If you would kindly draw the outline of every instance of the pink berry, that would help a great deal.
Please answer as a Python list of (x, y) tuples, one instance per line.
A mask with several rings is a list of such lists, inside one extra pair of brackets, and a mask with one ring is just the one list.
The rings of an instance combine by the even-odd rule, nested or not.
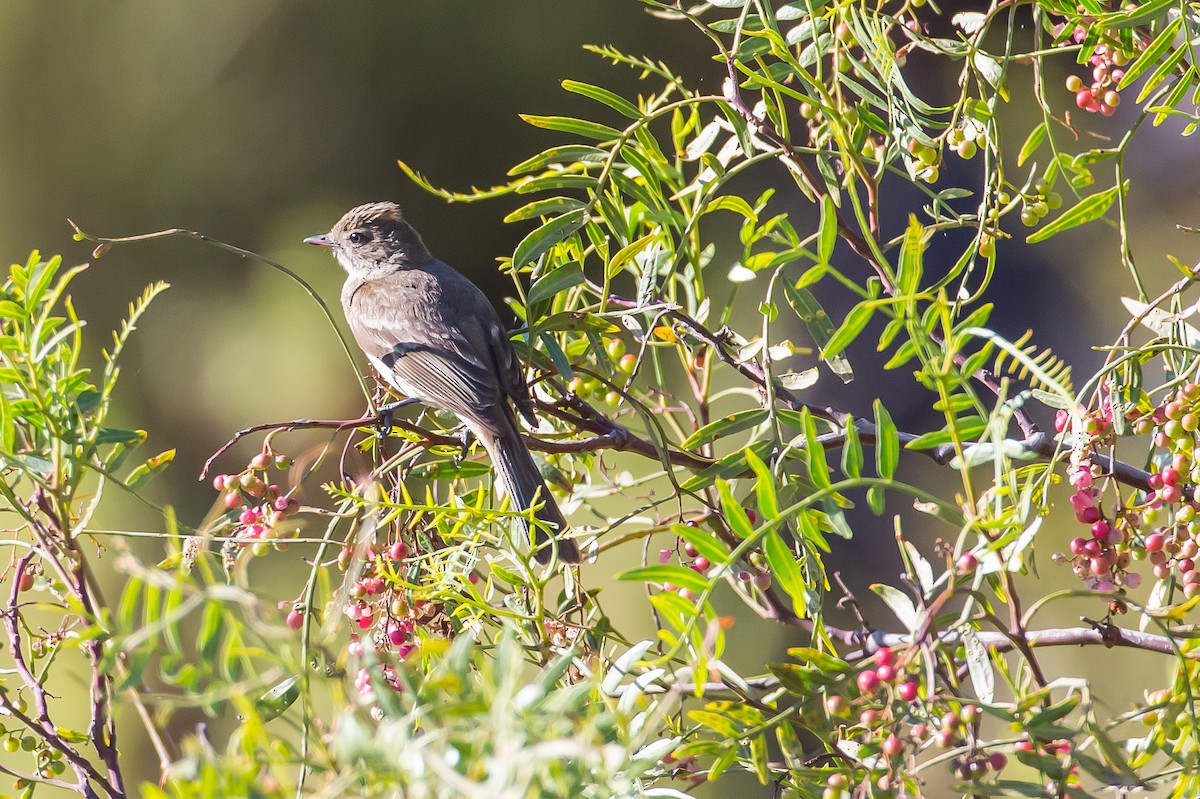
[(974, 554), (970, 552), (966, 552), (960, 557), (956, 563), (956, 571), (960, 574), (967, 575), (974, 572), (978, 565), (978, 561)]
[(302, 610), (294, 608), (287, 614), (286, 621), (287, 626), (294, 631), (298, 631), (304, 627), (304, 614)]
[(1070, 543), (1069, 547), (1072, 554), (1077, 555), (1082, 555), (1087, 542), (1083, 537), (1075, 537)]
[(240, 507), (242, 504), (242, 499), (241, 494), (237, 491), (230, 491), (224, 495), (223, 501), (225, 506), (230, 509), (234, 509)]
[(1162, 534), (1158, 533), (1153, 533), (1147, 536), (1144, 543), (1146, 551), (1150, 553), (1153, 553), (1161, 551), (1165, 542)]
[(873, 660), (877, 666), (891, 665), (894, 661), (894, 652), (889, 648), (879, 648), (873, 654)]
[(689, 557), (694, 558), (698, 556), (698, 551), (693, 543), (685, 541), (683, 544), (684, 553)]
[(857, 684), (860, 691), (865, 694), (873, 693), (878, 689), (881, 684), (880, 678), (876, 671), (872, 669), (867, 669), (860, 673), (857, 678)]
[(1108, 522), (1102, 519), (1091, 525), (1091, 531), (1093, 538), (1099, 541), (1107, 541), (1109, 535), (1110, 529)]
[(408, 556), (408, 547), (406, 543), (402, 541), (395, 541), (389, 549), (389, 558), (393, 561), (402, 561)]
[(225, 482), (228, 475), (220, 474), (214, 477), (212, 481), (213, 489), (219, 492), (222, 492), (226, 490)]
[(988, 766), (994, 771), (998, 772), (1004, 769), (1008, 763), (1008, 759), (1003, 753), (995, 752), (990, 755), (987, 760)]
[(1089, 105), (1095, 102), (1092, 92), (1090, 88), (1081, 88), (1076, 93), (1076, 103), (1079, 108), (1083, 109), (1087, 109)]
[(915, 701), (918, 697), (918, 686), (916, 682), (908, 681), (897, 687), (897, 695), (902, 701), (911, 702)]
[(878, 667), (876, 670), (877, 675), (882, 682), (889, 683), (895, 679), (896, 675), (895, 668), (889, 664), (885, 664)]
[(882, 743), (881, 748), (884, 754), (889, 757), (895, 757), (901, 754), (904, 749), (903, 743), (898, 737), (893, 734), (888, 736)]
[(694, 559), (691, 566), (695, 571), (700, 572), (707, 571), (710, 566), (710, 561), (705, 557), (701, 556)]

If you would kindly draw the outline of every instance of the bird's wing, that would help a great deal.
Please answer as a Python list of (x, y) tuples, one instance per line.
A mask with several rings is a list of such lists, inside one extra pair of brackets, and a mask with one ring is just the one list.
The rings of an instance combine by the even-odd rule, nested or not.
[(489, 325), (485, 323), (490, 353), (494, 362), (498, 379), (502, 389), (530, 425), (537, 426), (536, 418), (533, 413), (532, 401), (522, 366), (510, 339), (497, 318)]
[(352, 294), (353, 311), (347, 308), (347, 319), (358, 343), (382, 377), (401, 392), (495, 432), (499, 430), (498, 409), (505, 408), (495, 364), (487, 341), (473, 342), (479, 334), (468, 327), (448, 325), (445, 319), (434, 320), (399, 300), (388, 287), (366, 283)]

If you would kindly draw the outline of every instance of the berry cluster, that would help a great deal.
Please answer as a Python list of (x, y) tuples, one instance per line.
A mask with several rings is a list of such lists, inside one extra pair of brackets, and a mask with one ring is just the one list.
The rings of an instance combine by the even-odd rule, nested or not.
[[(949, 750), (969, 743), (969, 752), (950, 761), (951, 768), (960, 779), (973, 781), (1006, 768), (1008, 757), (1000, 752), (986, 752), (976, 749), (973, 728), (981, 714), (975, 705), (956, 699), (944, 699), (931, 695), (923, 697), (917, 667), (903, 662), (893, 649), (879, 648), (857, 674), (851, 687), (845, 684), (845, 693), (829, 689), (823, 701), (825, 714), (834, 723), (842, 727), (846, 737), (860, 745), (859, 761), (868, 766), (851, 774), (841, 771), (828, 776), (823, 796), (827, 799), (845, 799), (852, 794), (851, 776), (861, 783), (873, 782), (873, 796), (891, 796), (900, 790), (905, 758), (928, 748)], [(858, 708), (857, 724), (853, 722), (853, 708)]]
[[(1078, 75), (1072, 74), (1066, 79), (1065, 88), (1075, 95), (1075, 102), (1080, 109), (1110, 117), (1122, 100), (1116, 88), (1124, 74), (1123, 68), (1132, 58), (1132, 54), (1121, 48), (1116, 42), (1115, 31), (1102, 31), (1100, 37), (1103, 42), (1096, 44), (1088, 62), (1092, 66), (1091, 82), (1087, 83)], [(1084, 17), (1075, 26), (1070, 37), (1077, 44), (1083, 43), (1088, 37), (1093, 20)], [(1064, 22), (1055, 26), (1052, 31), (1056, 38), (1062, 34), (1068, 23)]]
[[(586, 400), (602, 394), (605, 404), (615, 407), (621, 403), (621, 396), (619, 392), (607, 389), (601, 381), (595, 378), (576, 375), (568, 382), (567, 389), (581, 399)], [(607, 343), (606, 350), (612, 364), (618, 382), (631, 377), (637, 365), (637, 356), (626, 351), (626, 344), (622, 339), (612, 338)]]
[(1159, 470), (1148, 477), (1148, 490), (1116, 502), (1107, 514), (1103, 505), (1101, 487), (1109, 477), (1091, 458), (1093, 448), (1112, 443), (1114, 433), (1112, 402), (1106, 395), (1098, 410), (1059, 411), (1055, 429), (1075, 442), (1066, 477), (1074, 490), (1070, 498), (1078, 522), (1088, 527), (1088, 534), (1075, 537), (1069, 544), (1070, 555), (1057, 554), (1055, 560), (1071, 563), (1074, 572), (1092, 588), (1104, 591), (1138, 587), (1143, 577), (1130, 569), (1136, 561), (1149, 560), (1154, 577), (1162, 581), (1176, 576), (1185, 598), (1200, 595), (1200, 491), (1187, 485), (1200, 483), (1200, 467), (1195, 456), (1200, 428), (1200, 384), (1187, 383), (1179, 387), (1157, 406), (1131, 410), (1124, 414), (1135, 434), (1152, 436), (1156, 448), (1163, 451), (1156, 459)]
[(293, 518), (300, 508), (299, 502), (281, 489), (279, 485), (268, 482), (270, 468), (285, 470), (291, 467), (291, 458), (268, 451), (263, 451), (254, 456), (245, 470), (236, 474), (220, 474), (214, 477), (212, 483), (214, 489), (222, 493), (222, 500), (236, 524), (234, 536), (256, 556), (264, 556), (273, 544), (277, 550), (287, 549), (286, 539), (297, 537), (300, 528)]
[[(37, 759), (37, 775), (46, 780), (53, 779), (65, 773), (66, 767), (63, 753), (53, 747), (45, 740), (30, 734), (22, 734), (16, 730), (9, 730), (0, 723), (0, 745), (6, 753), (14, 753), (21, 751), (34, 753)], [(33, 789), (33, 785), (23, 778), (17, 778), (13, 788), (19, 792)], [(11, 701), (16, 711), (24, 714), (28, 709), (25, 700), (17, 696)]]

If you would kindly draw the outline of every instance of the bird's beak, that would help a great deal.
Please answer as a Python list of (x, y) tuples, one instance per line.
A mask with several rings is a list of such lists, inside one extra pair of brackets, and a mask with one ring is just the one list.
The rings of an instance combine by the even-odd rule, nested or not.
[(327, 234), (319, 234), (304, 239), (304, 243), (317, 246), (328, 247), (334, 247), (333, 243)]

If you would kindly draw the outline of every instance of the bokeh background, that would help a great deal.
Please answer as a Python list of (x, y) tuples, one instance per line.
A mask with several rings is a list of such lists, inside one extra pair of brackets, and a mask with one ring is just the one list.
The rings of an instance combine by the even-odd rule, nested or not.
[[(349, 207), (369, 200), (398, 199), (436, 254), (471, 275), (497, 298), (510, 289), (494, 268), (529, 228), (502, 224), (512, 201), (449, 205), (411, 185), (394, 164), (401, 158), (441, 185), (453, 188), (499, 184), (509, 166), (562, 139), (522, 123), (517, 113), (597, 114), (596, 106), (558, 88), (565, 77), (598, 83), (630, 96), (638, 91), (637, 74), (580, 49), (584, 43), (605, 43), (663, 60), (697, 87), (717, 92), (722, 75), (705, 39), (687, 24), (656, 19), (634, 0), (513, 0), (503, 3), (334, 3), (311, 0), (218, 0), (195, 4), (11, 2), (0, 8), (0, 256), (22, 262), (33, 248), (79, 263), (90, 259), (90, 246), (72, 241), (68, 216), (93, 235), (116, 236), (184, 226), (286, 262), (335, 304), (342, 275), (328, 255), (300, 244), (302, 237), (325, 230)], [(213, 502), (212, 490), (196, 481), (202, 462), (236, 430), (257, 423), (303, 417), (350, 418), (364, 409), (353, 371), (313, 302), (277, 272), (187, 239), (172, 239), (115, 248), (78, 281), (74, 298), (97, 349), (146, 283), (163, 279), (173, 286), (147, 314), (125, 357), (118, 420), (150, 431), (146, 454), (177, 447), (176, 462), (153, 488), (188, 523), (198, 523)], [(1127, 319), (1115, 299), (1134, 290), (1118, 259), (1115, 230), (1095, 223), (1035, 249), (1001, 245), (1001, 271), (994, 288), (998, 329), (1015, 338), (1028, 327), (1086, 375), (1102, 359), (1090, 346), (1111, 341)], [(1198, 151), (1170, 124), (1144, 128), (1127, 168), (1135, 186), (1129, 198), (1134, 252), (1154, 295), (1177, 276), (1163, 255), (1195, 263), (1199, 243), (1174, 226), (1197, 223)], [(852, 350), (859, 380), (846, 389), (826, 375), (813, 395), (863, 414), (883, 394), (902, 427), (921, 431), (935, 422), (903, 376), (882, 374), (869, 340)], [(863, 517), (860, 538), (838, 547), (837, 561), (856, 590), (899, 572), (889, 521)], [(746, 625), (739, 650), (748, 664), (779, 656), (793, 641), (775, 627)], [(1007, 150), (1017, 150), (1036, 113), (1023, 86), (1006, 112)], [(918, 52), (909, 58), (916, 82), (936, 97), (953, 89), (954, 73), (939, 71)], [(780, 171), (763, 170), (759, 187), (778, 183), (781, 203), (802, 220), (813, 214)], [(1122, 654), (1088, 653), (1094, 660), (1120, 657), (1121, 670), (1145, 671), (1148, 688), (1162, 683), (1166, 665)], [(158, 530), (162, 520), (120, 504), (108, 517)], [(1114, 120), (1085, 119), (1102, 136), (1127, 124), (1135, 110), (1129, 102)], [(1053, 519), (1042, 529), (1061, 543), (1072, 534), (1068, 520)], [(934, 485), (945, 477), (918, 458), (909, 467)], [(912, 207), (888, 206), (887, 225), (899, 229)], [(1042, 560), (1047, 578), (1069, 586), (1069, 576)], [(1055, 656), (1066, 669), (1082, 668), (1069, 652)], [(947, 179), (971, 178), (966, 164), (953, 167)], [(825, 296), (835, 317), (847, 300)], [(640, 607), (640, 593), (630, 592), (629, 608)], [(883, 610), (867, 607), (885, 627)], [(724, 260), (737, 257), (732, 240)], [(1013, 84), (1030, 77), (1017, 69)]]

